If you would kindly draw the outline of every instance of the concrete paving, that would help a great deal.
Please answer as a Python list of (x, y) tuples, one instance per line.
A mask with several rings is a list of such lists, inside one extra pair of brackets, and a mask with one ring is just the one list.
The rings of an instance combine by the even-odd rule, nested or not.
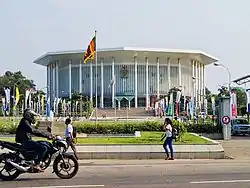
[(9, 182), (0, 182), (0, 186), (6, 188), (64, 188), (78, 188), (89, 187), (96, 188), (100, 187), (107, 188), (138, 188), (142, 187), (151, 188), (166, 188), (164, 187), (173, 188), (218, 188), (216, 187), (225, 188), (232, 188), (234, 187), (249, 188), (250, 182), (249, 174), (250, 172), (250, 165), (248, 161), (226, 160), (184, 160), (166, 161), (163, 160), (159, 161), (154, 161), (155, 164), (147, 163), (149, 161), (133, 161), (133, 165), (130, 161), (123, 161), (123, 164), (119, 164), (121, 161), (115, 164), (112, 161), (102, 165), (99, 163), (94, 163), (80, 168), (77, 176), (69, 180), (61, 180), (53, 174), (51, 174), (52, 169), (50, 167), (45, 173), (37, 174), (26, 174), (19, 177), (17, 181)]
[(248, 136), (232, 136), (232, 139), (227, 141), (220, 141), (220, 142), (224, 149), (225, 155), (231, 157), (235, 159), (240, 159), (238, 160), (245, 159), (250, 159), (250, 137)]
[[(165, 158), (165, 154), (162, 145), (77, 145), (76, 148), (78, 155), (80, 159), (161, 159)], [(174, 157), (177, 159), (225, 159), (223, 147), (219, 144), (210, 144), (208, 145), (174, 145)], [(0, 150), (0, 153), (8, 151), (9, 150)], [(68, 152), (73, 152), (70, 148)]]

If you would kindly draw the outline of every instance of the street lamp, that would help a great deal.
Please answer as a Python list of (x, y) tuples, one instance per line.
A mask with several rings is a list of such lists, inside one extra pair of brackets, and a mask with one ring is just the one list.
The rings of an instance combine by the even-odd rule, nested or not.
[[(229, 98), (229, 117), (231, 120), (231, 113), (232, 115), (231, 108), (231, 86), (230, 88), (231, 80), (231, 75), (230, 71), (225, 65), (218, 63), (214, 63), (214, 66), (218, 66), (222, 67), (227, 70), (228, 74), (228, 80), (229, 78), (228, 82)], [(228, 138), (227, 134), (228, 135), (230, 135), (229, 138), (231, 137), (231, 126), (225, 126), (226, 131), (223, 127), (224, 132), (225, 131), (225, 136), (227, 140)]]
[(214, 66), (218, 66), (222, 67), (227, 70), (228, 74), (228, 80), (229, 78), (228, 83), (228, 88), (230, 95), (231, 93), (231, 85), (230, 87), (231, 79), (231, 73), (229, 69), (229, 68), (222, 64), (218, 63), (214, 63)]

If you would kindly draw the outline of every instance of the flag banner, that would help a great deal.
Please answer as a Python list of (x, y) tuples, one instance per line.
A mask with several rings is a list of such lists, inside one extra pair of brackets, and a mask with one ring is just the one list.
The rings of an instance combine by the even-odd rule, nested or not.
[(2, 111), (3, 116), (5, 116), (5, 99), (6, 98), (2, 97), (2, 109), (1, 107)]
[[(28, 108), (28, 101), (30, 94), (31, 93), (29, 89), (26, 89), (25, 92), (25, 108)], [(29, 103), (30, 103), (30, 102), (29, 101)]]
[(195, 118), (194, 117), (194, 97), (192, 96), (190, 101), (189, 104), (189, 108), (191, 119)]
[(15, 96), (14, 100), (15, 100), (13, 108), (15, 112), (16, 110), (16, 108), (20, 99), (20, 96), (19, 89), (17, 86), (15, 89)]
[(215, 101), (215, 97), (213, 96), (211, 97), (212, 107), (213, 115), (215, 115), (216, 111)]
[(171, 92), (168, 106), (167, 115), (167, 116), (171, 116), (173, 113), (173, 92), (172, 94)]
[(246, 90), (247, 100), (247, 106), (246, 104), (247, 109), (247, 113), (250, 113), (250, 90), (248, 90), (247, 92)]
[(7, 104), (10, 103), (10, 89), (8, 88), (4, 88), (6, 98), (6, 102)]
[(176, 99), (176, 103), (179, 103), (181, 98), (181, 91), (177, 91)]
[(207, 100), (208, 99), (204, 99), (204, 108), (205, 116), (209, 115), (208, 114), (208, 108), (207, 103), (208, 105)]
[(167, 112), (168, 106), (168, 96), (166, 96), (165, 99), (165, 110), (163, 111)]
[(231, 105), (230, 103), (231, 107), (231, 119), (236, 119), (237, 115), (237, 103), (236, 92), (231, 92), (231, 97), (230, 95), (231, 99)]
[(93, 37), (93, 38), (90, 42), (88, 46), (87, 50), (83, 58), (83, 62), (86, 63), (88, 59), (89, 60), (94, 60), (94, 54), (96, 50), (96, 37)]
[(41, 104), (41, 110), (43, 113), (44, 109), (44, 98), (45, 98), (43, 94), (41, 97), (41, 102), (40, 100)]

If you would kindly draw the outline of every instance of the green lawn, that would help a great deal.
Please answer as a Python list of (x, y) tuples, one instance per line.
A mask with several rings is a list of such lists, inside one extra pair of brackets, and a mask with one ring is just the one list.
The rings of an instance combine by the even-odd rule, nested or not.
[[(101, 138), (78, 138), (77, 141), (78, 144), (162, 144), (163, 142), (164, 141), (160, 141), (162, 133), (163, 132), (141, 132), (141, 137), (135, 138), (120, 138), (122, 137), (116, 138), (109, 138), (105, 137)], [(186, 133), (183, 137), (181, 142), (174, 142), (174, 144), (211, 144), (211, 142), (204, 139), (200, 137), (195, 136), (188, 133)], [(4, 140), (14, 142), (14, 138), (0, 138), (0, 140)], [(41, 138), (34, 138), (34, 140), (41, 140)]]

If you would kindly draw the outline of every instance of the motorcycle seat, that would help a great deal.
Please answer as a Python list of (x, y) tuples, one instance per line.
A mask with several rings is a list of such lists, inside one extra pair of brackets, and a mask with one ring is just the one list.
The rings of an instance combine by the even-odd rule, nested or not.
[(21, 151), (24, 150), (24, 146), (22, 146), (22, 145), (18, 143), (6, 142), (2, 142), (2, 145), (3, 147), (8, 149)]

